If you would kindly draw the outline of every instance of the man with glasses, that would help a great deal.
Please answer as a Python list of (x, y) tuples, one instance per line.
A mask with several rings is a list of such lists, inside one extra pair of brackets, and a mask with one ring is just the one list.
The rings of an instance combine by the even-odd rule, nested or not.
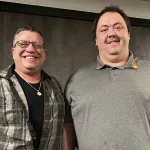
[(64, 106), (63, 95), (59, 84), (57, 80), (53, 77), (44, 72), (41, 68), (46, 58), (46, 52), (42, 35), (40, 31), (34, 27), (27, 26), (23, 28), (18, 29), (15, 35), (13, 40), (12, 55), (14, 60), (14, 64), (5, 69), (0, 71), (0, 150), (61, 150), (62, 129), (64, 114)]

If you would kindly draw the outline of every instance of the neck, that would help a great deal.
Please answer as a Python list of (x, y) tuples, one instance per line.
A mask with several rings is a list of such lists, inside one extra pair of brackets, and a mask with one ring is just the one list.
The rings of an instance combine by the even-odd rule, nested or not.
[(21, 78), (23, 78), (26, 82), (33, 83), (38, 83), (41, 79), (41, 71), (34, 74), (26, 73), (19, 71), (16, 69), (15, 70)]
[(115, 55), (113, 55), (110, 57), (108, 58), (110, 59), (105, 58), (100, 56), (100, 58), (103, 63), (113, 67), (123, 66), (128, 60), (129, 56), (129, 54), (123, 57), (120, 57), (119, 55), (119, 57)]

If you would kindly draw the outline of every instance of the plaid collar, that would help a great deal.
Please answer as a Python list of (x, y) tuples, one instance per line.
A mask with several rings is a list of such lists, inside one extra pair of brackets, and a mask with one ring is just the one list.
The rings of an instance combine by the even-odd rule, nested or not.
[[(15, 64), (14, 63), (12, 64), (6, 69), (7, 73), (5, 76), (6, 79), (10, 79), (13, 75), (14, 70), (15, 68)], [(50, 78), (51, 80), (51, 78), (47, 73), (42, 70), (41, 69), (42, 79), (43, 80)]]

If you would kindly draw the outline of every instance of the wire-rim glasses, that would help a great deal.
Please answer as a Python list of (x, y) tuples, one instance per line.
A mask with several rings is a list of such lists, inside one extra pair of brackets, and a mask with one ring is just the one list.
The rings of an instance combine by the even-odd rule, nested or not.
[(44, 45), (44, 43), (39, 41), (31, 41), (33, 42), (24, 40), (20, 40), (15, 43), (14, 48), (15, 48), (17, 44), (20, 48), (27, 48), (30, 44), (31, 43), (33, 47), (33, 48), (38, 49), (43, 49)]

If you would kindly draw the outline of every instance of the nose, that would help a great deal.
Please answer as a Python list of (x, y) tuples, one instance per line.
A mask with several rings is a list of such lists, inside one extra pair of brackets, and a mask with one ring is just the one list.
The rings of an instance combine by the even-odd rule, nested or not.
[(113, 28), (111, 26), (108, 31), (108, 37), (112, 37), (116, 35), (116, 34)]

